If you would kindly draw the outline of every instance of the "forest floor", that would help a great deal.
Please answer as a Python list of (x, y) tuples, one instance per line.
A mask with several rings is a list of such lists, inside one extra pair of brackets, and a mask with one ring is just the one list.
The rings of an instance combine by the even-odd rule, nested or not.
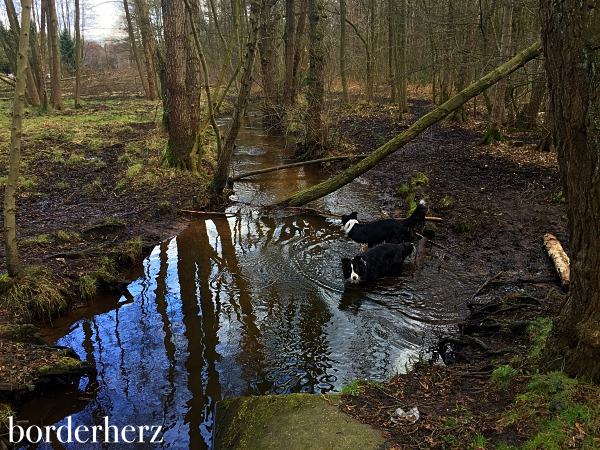
[[(428, 198), (429, 214), (444, 220), (429, 226), (435, 234), (427, 246), (429, 254), (456, 260), (481, 278), (481, 290), (472, 294), (471, 317), (464, 320), (460, 337), (439, 342), (438, 354), (448, 365), (418, 362), (408, 374), (396, 376), (388, 385), (360, 382), (345, 388), (343, 411), (381, 430), (395, 448), (515, 448), (537, 435), (540, 421), (553, 419), (582, 401), (600, 409), (600, 395), (595, 387), (573, 384), (557, 375), (545, 375), (538, 365), (540, 346), (551, 319), (559, 309), (564, 291), (543, 246), (543, 234), (552, 232), (568, 251), (568, 239), (556, 155), (534, 150), (540, 135), (507, 130), (508, 142), (487, 146), (476, 145), (485, 130), (485, 123), (471, 120), (466, 126), (436, 124), (362, 177), (378, 193), (382, 211), (396, 218), (404, 214), (407, 193)], [(48, 321), (52, 315), (78, 306), (100, 289), (118, 289), (125, 284), (118, 269), (137, 260), (143, 251), (186, 228), (191, 216), (182, 211), (208, 208), (206, 192), (207, 178), (197, 177), (161, 166), (166, 137), (156, 122), (156, 105), (138, 101), (90, 103), (83, 109), (45, 114), (30, 110), (26, 119), (17, 217), (20, 260), (31, 278), (48, 281), (49, 289), (40, 305), (23, 284), (24, 296), (19, 297), (7, 275), (4, 247), (0, 245), (0, 324)], [(425, 100), (412, 100), (410, 114), (397, 124), (393, 107), (363, 103), (341, 114), (335, 127), (338, 141), (351, 153), (369, 153), (432, 108)], [(40, 369), (56, 351), (50, 347), (42, 357), (7, 339), (0, 340), (0, 386), (24, 387), (39, 381)], [(560, 418), (558, 427), (566, 440), (557, 447), (595, 448), (600, 421), (597, 416)], [(391, 421), (395, 409), (416, 407), (420, 410), (420, 418), (413, 426)], [(6, 182), (7, 155), (0, 155), (0, 185)], [(0, 106), (0, 121), (9, 123), (9, 109)], [(327, 167), (332, 172), (344, 169), (344, 163)], [(68, 303), (54, 302), (57, 297), (70, 299)]]

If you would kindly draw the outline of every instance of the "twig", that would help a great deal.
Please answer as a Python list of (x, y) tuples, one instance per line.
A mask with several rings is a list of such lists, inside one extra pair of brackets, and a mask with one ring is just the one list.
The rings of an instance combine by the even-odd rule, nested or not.
[(255, 175), (267, 173), (274, 171), (306, 165), (332, 161), (339, 160), (354, 158), (363, 158), (369, 155), (347, 155), (345, 156), (337, 156), (306, 161), (304, 161), (277, 166), (265, 169), (262, 169), (241, 174), (230, 178), (229, 181), (237, 181), (243, 178)]
[(487, 280), (472, 296), (470, 300), (471, 301), (473, 301), (476, 296), (480, 294), (483, 289), (492, 281), (499, 277), (503, 272), (501, 271), (494, 276)]
[(179, 211), (183, 213), (193, 214), (197, 214), (204, 215), (204, 214), (209, 215), (224, 215), (235, 216), (235, 213), (220, 212), (208, 211), (187, 210), (183, 209)]

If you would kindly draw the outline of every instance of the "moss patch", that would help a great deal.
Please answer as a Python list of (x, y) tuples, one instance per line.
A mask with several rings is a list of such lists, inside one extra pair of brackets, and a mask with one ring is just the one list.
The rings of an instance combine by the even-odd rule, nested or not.
[(222, 401), (217, 403), (215, 440), (214, 445), (215, 450), (235, 448), (239, 450), (248, 449), (292, 450), (307, 449), (358, 449), (365, 450), (390, 448), (379, 432), (341, 412), (338, 407), (340, 397), (336, 395), (324, 396), (305, 394), (291, 394), (254, 397), (239, 397)]

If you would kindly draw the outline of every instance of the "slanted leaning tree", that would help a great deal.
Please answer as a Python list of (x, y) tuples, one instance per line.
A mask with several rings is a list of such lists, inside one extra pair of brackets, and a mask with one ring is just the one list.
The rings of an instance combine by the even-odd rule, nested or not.
[(15, 198), (20, 169), (21, 147), (22, 119), (24, 109), (26, 81), (27, 74), (30, 24), (30, 19), (32, 0), (21, 0), (21, 6), (22, 10), (19, 47), (17, 58), (17, 70), (12, 114), (11, 137), (9, 159), (9, 170), (5, 189), (4, 202), (4, 235), (8, 276), (15, 277), (21, 273), (16, 240), (16, 209)]
[(592, 3), (581, 3), (575, 0), (564, 0), (560, 2), (540, 0), (540, 14), (545, 60), (550, 96), (550, 112), (554, 117), (555, 141), (566, 200), (570, 244), (571, 282), (567, 299), (554, 323), (553, 329), (547, 341), (544, 357), (552, 368), (561, 369), (569, 374), (586, 376), (600, 382), (600, 136), (600, 32), (600, 8)]

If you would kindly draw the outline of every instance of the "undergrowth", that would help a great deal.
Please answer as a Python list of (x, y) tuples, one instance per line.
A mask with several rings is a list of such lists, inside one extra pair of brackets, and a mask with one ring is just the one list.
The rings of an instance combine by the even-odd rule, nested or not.
[(6, 310), (23, 322), (29, 322), (33, 320), (51, 320), (51, 318), (67, 308), (67, 301), (61, 290), (66, 284), (59, 275), (43, 268), (28, 268), (23, 270), (22, 275), (12, 278), (5, 274), (0, 275), (0, 295), (4, 296)]

